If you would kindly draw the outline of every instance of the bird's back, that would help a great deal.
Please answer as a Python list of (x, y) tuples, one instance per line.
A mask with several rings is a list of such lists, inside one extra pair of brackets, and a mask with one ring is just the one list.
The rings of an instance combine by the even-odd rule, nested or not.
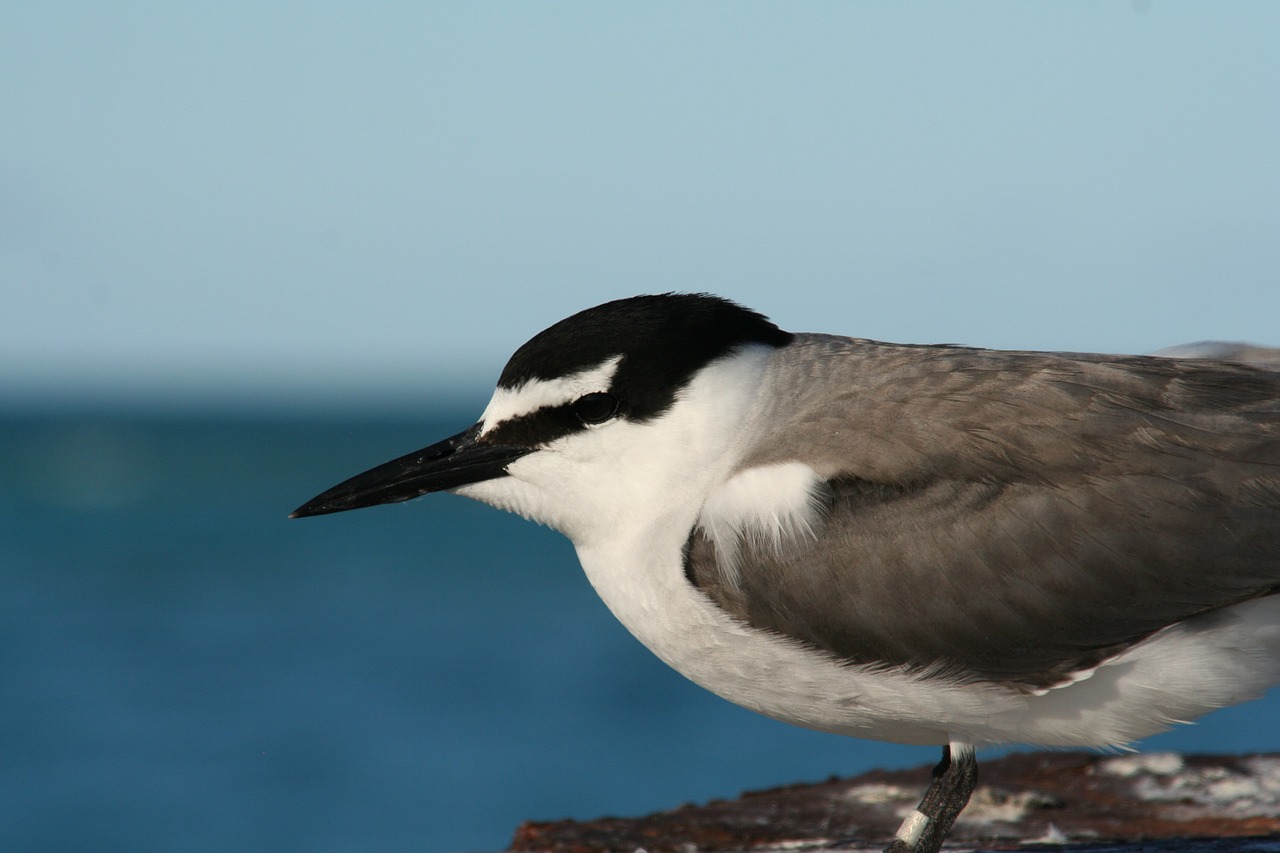
[(767, 378), (770, 404), (760, 418), (771, 427), (743, 467), (801, 461), (823, 478), (824, 524), (816, 538), (778, 549), (771, 542), (744, 542), (734, 579), (727, 578), (705, 533), (695, 530), (687, 552), (687, 574), (720, 606), (742, 621), (800, 640), (852, 663), (883, 665), (974, 681), (994, 681), (1033, 691), (1064, 683), (1168, 626), (1280, 591), (1280, 373), (1227, 363), (1136, 357), (986, 351), (944, 346), (903, 346), (807, 334), (782, 351)]

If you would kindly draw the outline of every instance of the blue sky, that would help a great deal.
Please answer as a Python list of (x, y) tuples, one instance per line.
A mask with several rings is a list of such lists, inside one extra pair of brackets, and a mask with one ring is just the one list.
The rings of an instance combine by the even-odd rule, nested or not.
[(916, 342), (960, 342), (982, 346), (1139, 352), (1205, 337), (1280, 343), (1280, 3), (1034, 3), (2, 3), (0, 21), (0, 392), (300, 399), (384, 392), (409, 399), (427, 388), (490, 384), (513, 347), (561, 316), (613, 297), (672, 289), (717, 291), (765, 312), (786, 328)]

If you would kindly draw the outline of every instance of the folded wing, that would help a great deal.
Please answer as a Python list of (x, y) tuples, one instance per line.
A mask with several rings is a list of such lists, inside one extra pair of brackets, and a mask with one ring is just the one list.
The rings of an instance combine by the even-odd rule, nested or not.
[(764, 420), (780, 426), (746, 467), (802, 462), (822, 477), (813, 497), (824, 502), (817, 534), (783, 547), (749, 538), (740, 543), (732, 578), (722, 572), (714, 542), (699, 528), (690, 535), (686, 568), (691, 581), (737, 619), (827, 651), (850, 663), (896, 667), (955, 678), (994, 681), (1033, 691), (1067, 681), (1168, 625), (1209, 615), (1231, 604), (1280, 592), (1280, 374), (1233, 364), (1142, 358), (992, 352), (951, 347), (905, 347), (811, 335), (773, 378), (781, 402)]

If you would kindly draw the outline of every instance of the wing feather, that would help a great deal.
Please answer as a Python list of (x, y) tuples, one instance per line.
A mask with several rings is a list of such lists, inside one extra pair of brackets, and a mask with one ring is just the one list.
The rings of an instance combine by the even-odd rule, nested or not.
[(1040, 689), (1069, 679), (1166, 626), (1280, 589), (1280, 374), (1235, 364), (1151, 358), (1007, 353), (949, 347), (908, 347), (804, 335), (772, 376), (776, 407), (764, 416), (776, 429), (745, 466), (801, 461), (825, 478), (826, 519), (815, 546), (794, 554), (743, 544), (736, 586), (722, 582), (711, 543), (696, 528), (687, 546), (689, 579), (736, 618), (824, 649), (842, 659)]

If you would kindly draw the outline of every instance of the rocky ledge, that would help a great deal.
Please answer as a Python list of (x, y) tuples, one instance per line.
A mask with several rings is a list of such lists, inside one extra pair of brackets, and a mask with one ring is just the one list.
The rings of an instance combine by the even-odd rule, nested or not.
[[(1036, 752), (980, 762), (978, 789), (950, 835), (950, 847), (1011, 848), (1026, 844), (1098, 843), (1180, 838), (1280, 836), (1280, 754), (1237, 756), (1186, 756), (1170, 753), (1111, 756), (1066, 752)], [(590, 821), (527, 822), (518, 828), (510, 850), (558, 853), (602, 853), (606, 851), (661, 853), (788, 850), (832, 846), (877, 849), (887, 843), (926, 787), (931, 767), (900, 771), (873, 771), (856, 777), (747, 793), (736, 799), (686, 806), (637, 818), (606, 818)]]

